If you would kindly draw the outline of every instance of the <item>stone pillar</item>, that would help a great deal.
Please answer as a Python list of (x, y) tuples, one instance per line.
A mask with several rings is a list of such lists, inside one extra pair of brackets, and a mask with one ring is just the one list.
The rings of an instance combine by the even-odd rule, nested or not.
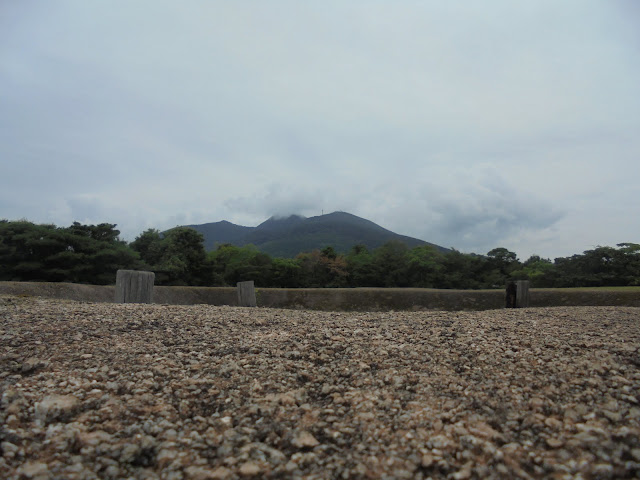
[(530, 282), (527, 280), (518, 280), (516, 283), (516, 308), (525, 308), (529, 307), (530, 301), (529, 286)]
[(237, 282), (238, 306), (245, 307), (255, 307), (257, 306), (255, 290), (254, 281), (246, 281), (242, 282)]
[(509, 281), (506, 286), (505, 304), (505, 308), (516, 308), (517, 288), (517, 284), (513, 281)]
[(530, 302), (529, 285), (529, 280), (519, 280), (517, 281), (509, 281), (506, 286), (505, 307), (508, 308), (524, 308), (529, 307)]
[(153, 291), (155, 275), (153, 272), (126, 270), (118, 270), (116, 278), (115, 303), (153, 303)]

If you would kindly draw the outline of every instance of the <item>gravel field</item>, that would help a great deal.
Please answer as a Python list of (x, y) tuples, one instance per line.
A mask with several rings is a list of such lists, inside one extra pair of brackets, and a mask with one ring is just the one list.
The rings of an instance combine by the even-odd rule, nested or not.
[(573, 307), (465, 312), (340, 313), (231, 307), (97, 304), (5, 296), (0, 298), (0, 479), (114, 479), (359, 478), (639, 478), (640, 469), (640, 308)]

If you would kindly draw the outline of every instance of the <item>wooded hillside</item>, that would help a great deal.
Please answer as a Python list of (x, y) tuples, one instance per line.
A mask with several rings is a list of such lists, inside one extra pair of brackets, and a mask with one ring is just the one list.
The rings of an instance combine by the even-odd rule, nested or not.
[(524, 261), (504, 247), (495, 248), (483, 255), (467, 254), (454, 250), (444, 253), (431, 245), (409, 246), (396, 239), (372, 250), (361, 244), (352, 246), (347, 253), (340, 253), (329, 243), (323, 248), (300, 253), (294, 258), (273, 257), (252, 245), (238, 246), (224, 244), (209, 252), (205, 251), (203, 235), (191, 228), (179, 227), (163, 233), (153, 229), (142, 232), (131, 244), (121, 240), (115, 224), (84, 225), (75, 222), (70, 226), (39, 225), (26, 221), (0, 220), (0, 280), (63, 282), (91, 284), (114, 284), (117, 269), (135, 269), (155, 271), (157, 285), (234, 286), (238, 281), (254, 280), (258, 287), (412, 287), (462, 289), (503, 288), (508, 279), (529, 279), (533, 287), (583, 287), (640, 285), (640, 243), (620, 243), (616, 247), (602, 246), (568, 257), (557, 258), (553, 261), (535, 255)]

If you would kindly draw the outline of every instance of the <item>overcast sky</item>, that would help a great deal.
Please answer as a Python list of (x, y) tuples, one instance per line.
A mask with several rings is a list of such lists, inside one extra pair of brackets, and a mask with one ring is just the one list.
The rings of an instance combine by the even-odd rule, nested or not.
[(117, 223), (124, 239), (132, 240), (145, 229), (224, 220), (253, 227), (274, 214), (316, 215), (342, 209), (395, 231), (466, 252), (484, 253), (499, 245), (516, 252), (523, 261), (533, 253), (552, 258), (580, 253), (595, 246), (640, 241), (640, 2), (633, 0), (488, 0), (481, 2), (417, 1), (129, 1), (15, 1), (0, 2), (0, 217), (66, 226), (72, 223)]

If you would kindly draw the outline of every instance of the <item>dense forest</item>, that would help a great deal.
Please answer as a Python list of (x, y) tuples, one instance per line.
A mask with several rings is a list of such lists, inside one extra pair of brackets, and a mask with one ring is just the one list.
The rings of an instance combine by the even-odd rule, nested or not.
[(459, 289), (503, 288), (508, 279), (529, 279), (534, 287), (640, 286), (640, 244), (620, 243), (616, 247), (600, 246), (582, 253), (553, 260), (532, 256), (522, 263), (514, 253), (503, 247), (493, 249), (484, 255), (462, 253), (455, 250), (444, 254), (428, 244), (411, 248), (398, 241), (391, 241), (371, 251), (362, 245), (356, 245), (346, 254), (338, 254), (332, 246), (299, 254), (294, 258), (273, 258), (251, 245), (239, 247), (224, 243), (208, 253), (204, 247), (202, 234), (190, 228), (180, 227), (162, 233), (154, 229), (146, 230), (130, 243), (121, 240), (115, 224), (85, 225), (75, 222), (70, 226), (40, 225), (25, 221), (0, 220), (0, 281), (36, 281), (96, 284), (114, 284), (117, 269), (149, 270), (156, 272), (156, 285), (233, 286), (239, 281), (254, 280), (258, 287), (413, 287)]

